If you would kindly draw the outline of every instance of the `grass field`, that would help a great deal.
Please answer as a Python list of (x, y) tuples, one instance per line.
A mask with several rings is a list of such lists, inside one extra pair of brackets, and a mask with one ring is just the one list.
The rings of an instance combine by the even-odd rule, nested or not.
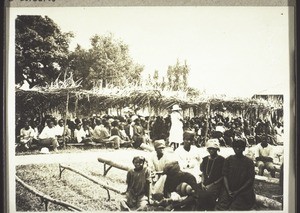
[[(59, 180), (59, 168), (58, 164), (41, 164), (39, 165), (22, 165), (16, 167), (16, 173), (23, 181), (39, 190), (40, 191), (52, 197), (72, 204), (86, 211), (115, 211), (119, 210), (119, 202), (123, 196), (110, 191), (111, 196), (111, 200), (107, 202), (107, 193), (104, 189), (79, 175), (67, 170), (62, 173), (62, 178)], [(93, 163), (72, 163), (68, 165), (79, 170), (92, 177), (124, 192), (126, 186), (125, 185), (126, 172), (118, 169), (112, 168), (106, 177), (102, 177), (103, 171), (103, 165), (97, 162)], [(44, 211), (45, 207), (37, 197), (26, 190), (20, 185), (20, 184), (16, 184), (16, 207), (17, 211)], [(279, 186), (272, 184), (257, 182), (255, 184), (255, 193), (271, 198), (274, 195), (279, 194)], [(50, 203), (49, 208), (50, 211), (56, 211), (65, 210), (64, 208)]]

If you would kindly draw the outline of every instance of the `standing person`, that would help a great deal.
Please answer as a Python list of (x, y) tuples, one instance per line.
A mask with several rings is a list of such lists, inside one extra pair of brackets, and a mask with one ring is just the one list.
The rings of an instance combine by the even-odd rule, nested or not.
[(246, 145), (245, 140), (239, 138), (234, 140), (233, 145), (233, 149), (236, 155), (232, 155), (225, 159), (223, 168), (222, 173), (224, 177), (224, 186), (221, 191), (216, 207), (216, 210), (251, 210), (255, 204), (254, 181), (255, 175), (254, 162), (247, 157), (243, 155)]
[(214, 200), (215, 202), (218, 197), (219, 197), (220, 191), (223, 185), (223, 178), (222, 171), (225, 158), (219, 155), (218, 156), (218, 151), (220, 151), (220, 145), (217, 139), (209, 139), (206, 144), (209, 155), (203, 158), (203, 160), (201, 164), (200, 169), (202, 173), (202, 177), (201, 188), (206, 191), (210, 193)]
[(182, 109), (178, 106), (180, 105), (175, 104), (174, 106), (173, 104), (171, 115), (170, 113), (171, 121), (171, 126), (169, 136), (169, 141), (170, 145), (174, 144), (174, 150), (178, 148), (179, 146), (183, 141), (183, 118), (181, 114)]
[(266, 169), (270, 172), (271, 177), (275, 178), (275, 167), (273, 163), (274, 155), (273, 145), (268, 144), (267, 140), (264, 140), (256, 146), (255, 154), (256, 162), (257, 166), (259, 170), (258, 175), (263, 176), (265, 168)]
[(54, 121), (49, 119), (49, 120), (46, 121), (47, 127), (46, 125), (39, 136), (39, 143), (41, 146), (45, 146), (47, 147), (52, 146), (54, 151), (57, 152), (57, 148), (59, 145), (58, 141), (57, 140), (57, 131), (54, 125)]
[(145, 160), (145, 158), (141, 156), (137, 156), (135, 157), (134, 157), (132, 162), (134, 166), (134, 169), (129, 170), (127, 174), (126, 182), (127, 186), (126, 192), (124, 193), (126, 196), (126, 201), (121, 201), (121, 210), (129, 210), (134, 209), (137, 211), (145, 211), (149, 202), (150, 182), (151, 182), (150, 175), (150, 170), (146, 167), (144, 166)]

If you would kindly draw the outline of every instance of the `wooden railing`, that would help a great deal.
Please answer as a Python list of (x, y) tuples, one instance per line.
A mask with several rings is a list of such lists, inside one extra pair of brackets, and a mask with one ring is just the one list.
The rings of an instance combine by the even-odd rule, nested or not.
[(41, 202), (45, 204), (45, 210), (48, 211), (49, 209), (49, 202), (62, 206), (69, 210), (74, 211), (84, 211), (78, 207), (75, 206), (66, 202), (61, 201), (57, 199), (55, 199), (37, 190), (33, 187), (27, 184), (23, 181), (17, 176), (16, 177), (16, 181), (26, 189), (37, 196), (41, 198)]
[(59, 165), (59, 178), (61, 178), (62, 174), (62, 173), (64, 170), (68, 170), (78, 174), (87, 179), (100, 186), (107, 191), (108, 199), (109, 201), (110, 199), (110, 191), (117, 192), (115, 193), (121, 194), (122, 192), (120, 190), (108, 185), (105, 183), (95, 179), (93, 177), (89, 176), (78, 170), (69, 166), (64, 165), (60, 164)]

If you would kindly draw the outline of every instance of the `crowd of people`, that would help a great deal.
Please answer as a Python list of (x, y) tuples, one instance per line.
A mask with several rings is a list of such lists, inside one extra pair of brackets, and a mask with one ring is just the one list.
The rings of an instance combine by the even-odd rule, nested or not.
[[(246, 141), (240, 137), (233, 140), (232, 147), (235, 154), (225, 158), (218, 154), (220, 147), (218, 139), (209, 139), (206, 144), (208, 155), (201, 160), (197, 156), (186, 158), (180, 158), (180, 154), (172, 151), (166, 151), (166, 145), (164, 140), (156, 140), (154, 143), (155, 150), (149, 159), (139, 156), (133, 157), (133, 161), (134, 168), (128, 171), (126, 182), (128, 187), (124, 193), (125, 199), (121, 201), (121, 210), (128, 211), (132, 210), (141, 211), (146, 211), (155, 209), (166, 211), (178, 210), (183, 211), (187, 210), (191, 211), (234, 210), (251, 210), (255, 209), (256, 199), (254, 191), (255, 166), (254, 162), (243, 154), (246, 147)], [(198, 181), (195, 174), (185, 169), (189, 169), (189, 164), (192, 169), (198, 168), (202, 172), (201, 181)], [(191, 136), (184, 135), (184, 144), (185, 150), (191, 142)], [(192, 162), (193, 160), (199, 163)]]
[[(91, 144), (104, 144), (113, 148), (118, 149), (123, 146), (150, 151), (154, 154), (148, 159), (138, 155), (132, 159), (134, 168), (127, 173), (127, 182), (126, 199), (121, 204), (121, 210), (144, 210), (154, 206), (161, 210), (251, 210), (255, 204), (255, 196), (253, 187), (255, 174), (263, 176), (266, 169), (271, 177), (275, 177), (274, 154), (274, 146), (283, 144), (283, 128), (281, 123), (277, 122), (273, 125), (267, 120), (257, 119), (252, 126), (248, 120), (237, 117), (230, 119), (219, 114), (209, 117), (196, 117), (190, 118), (182, 116), (182, 110), (178, 105), (174, 105), (168, 117), (154, 116), (143, 117), (134, 114), (125, 116), (93, 115), (89, 118), (69, 120), (57, 119), (49, 114), (43, 118), (36, 117), (19, 120), (16, 127), (16, 148), (30, 149), (35, 145), (42, 151), (46, 148), (56, 152), (62, 144), (74, 143)], [(218, 154), (221, 146), (233, 148), (235, 154), (225, 158)], [(245, 148), (255, 145), (255, 152), (253, 158), (244, 155)], [(200, 156), (198, 147), (207, 147), (207, 156)], [(258, 172), (254, 172), (256, 165)], [(282, 163), (280, 177), (282, 176)]]
[(244, 138), (248, 146), (257, 144), (262, 141), (266, 141), (272, 145), (283, 145), (283, 124), (279, 122), (272, 123), (268, 120), (257, 119), (251, 126), (249, 121), (240, 117), (234, 117), (230, 118), (217, 114), (208, 118), (206, 116), (196, 117), (183, 117), (181, 108), (174, 104), (168, 116), (164, 117), (160, 116), (148, 116), (144, 117), (133, 114), (129, 114), (125, 116), (98, 115), (94, 114), (88, 118), (77, 118), (73, 120), (67, 119), (66, 121), (62, 119), (58, 119), (50, 115), (41, 118), (37, 116), (32, 118), (26, 118), (18, 120), (16, 128), (16, 145), (21, 146), (26, 149), (30, 148), (32, 144), (37, 144), (41, 146), (47, 146), (55, 151), (63, 143), (99, 143), (110, 144), (117, 149), (121, 146), (126, 145), (144, 149), (152, 150), (151, 142), (157, 140), (164, 139), (175, 151), (183, 141), (183, 133), (190, 133), (193, 137), (193, 144), (198, 147), (205, 146), (206, 139), (215, 138), (219, 140), (221, 146), (231, 147), (234, 137)]

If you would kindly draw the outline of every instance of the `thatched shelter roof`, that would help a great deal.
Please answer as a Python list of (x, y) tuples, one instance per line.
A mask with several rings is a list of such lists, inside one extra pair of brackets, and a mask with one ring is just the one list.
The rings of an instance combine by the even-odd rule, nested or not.
[(167, 109), (171, 108), (173, 104), (179, 104), (184, 109), (194, 108), (200, 110), (205, 110), (209, 104), (211, 110), (221, 110), (225, 108), (228, 112), (233, 112), (245, 110), (247, 111), (256, 109), (262, 111), (269, 111), (272, 109), (282, 108), (282, 106), (275, 106), (271, 103), (262, 99), (237, 98), (217, 97), (210, 97), (200, 96), (188, 97), (185, 92), (164, 91), (144, 88), (124, 89), (113, 88), (101, 89), (83, 90), (76, 86), (72, 87), (64, 88), (54, 88), (31, 90), (24, 90), (16, 89), (16, 102), (19, 107), (40, 107), (48, 109), (56, 108), (64, 110), (65, 106), (67, 94), (69, 94), (71, 104), (75, 102), (85, 108), (88, 104), (90, 109), (94, 107), (101, 108), (114, 108), (121, 109), (128, 106), (137, 106), (140, 108)]

